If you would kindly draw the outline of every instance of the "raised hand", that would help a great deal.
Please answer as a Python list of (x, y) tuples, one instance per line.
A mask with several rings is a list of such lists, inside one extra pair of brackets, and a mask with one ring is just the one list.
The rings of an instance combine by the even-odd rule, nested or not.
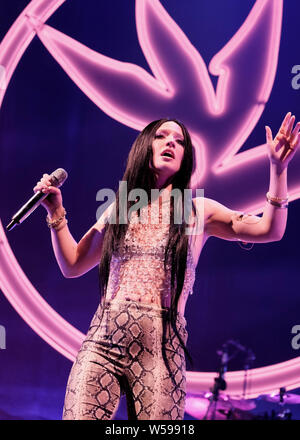
[(61, 190), (55, 186), (51, 186), (50, 175), (44, 173), (43, 176), (37, 184), (33, 189), (34, 192), (41, 191), (49, 195), (40, 203), (48, 212), (50, 216), (51, 216), (62, 207), (62, 197)]
[(293, 130), (295, 120), (295, 116), (288, 112), (285, 117), (281, 125), (279, 130), (274, 139), (273, 140), (271, 128), (268, 126), (266, 126), (266, 137), (268, 148), (268, 154), (271, 162), (277, 165), (280, 170), (285, 169), (290, 161), (294, 155), (300, 144), (300, 137), (299, 133), (300, 127), (300, 122), (297, 122)]

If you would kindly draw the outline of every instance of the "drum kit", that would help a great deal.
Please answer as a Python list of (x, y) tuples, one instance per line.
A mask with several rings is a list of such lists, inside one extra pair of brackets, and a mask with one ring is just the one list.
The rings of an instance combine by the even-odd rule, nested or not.
[[(282, 404), (281, 402), (280, 391), (278, 394), (262, 395), (253, 400), (245, 399), (234, 399), (224, 393), (220, 393), (217, 401), (213, 401), (213, 394), (210, 392), (205, 392), (195, 395), (187, 395), (185, 411), (196, 419), (201, 420), (292, 420), (292, 413), (290, 409), (285, 408), (286, 405), (300, 404), (300, 396), (296, 394), (286, 393), (284, 394)], [(257, 400), (262, 400), (278, 404), (279, 408), (278, 411), (273, 410), (262, 414), (255, 414), (252, 412), (257, 406)]]
[[(255, 358), (254, 354), (251, 349), (247, 349), (237, 341), (228, 340), (217, 353), (221, 359), (218, 375), (214, 380), (213, 386), (209, 392), (205, 391), (194, 394), (188, 394), (186, 398), (186, 404), (185, 411), (196, 419), (201, 420), (292, 420), (292, 411), (285, 405), (300, 405), (300, 395), (297, 394), (287, 393), (285, 388), (281, 387), (277, 393), (265, 394), (259, 396), (255, 399), (245, 399), (247, 383), (247, 372)], [(243, 352), (245, 356), (244, 368), (245, 372), (243, 395), (239, 398), (234, 398), (225, 393), (227, 386), (225, 379), (229, 361), (235, 357), (239, 352)], [(261, 414), (253, 412), (261, 401), (271, 403), (277, 405), (277, 412), (273, 408), (270, 412), (265, 412)]]

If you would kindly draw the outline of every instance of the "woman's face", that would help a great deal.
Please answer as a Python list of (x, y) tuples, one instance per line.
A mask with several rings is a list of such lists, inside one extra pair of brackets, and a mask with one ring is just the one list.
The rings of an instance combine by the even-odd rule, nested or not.
[(153, 166), (158, 175), (158, 180), (161, 182), (165, 181), (179, 171), (184, 154), (184, 136), (181, 127), (173, 121), (169, 121), (162, 124), (157, 130), (152, 144), (153, 160)]

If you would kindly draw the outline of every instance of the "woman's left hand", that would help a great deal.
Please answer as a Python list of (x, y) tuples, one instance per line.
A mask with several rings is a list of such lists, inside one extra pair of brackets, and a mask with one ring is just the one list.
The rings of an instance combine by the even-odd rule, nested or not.
[(277, 165), (280, 170), (285, 169), (295, 153), (300, 144), (300, 137), (299, 133), (300, 127), (300, 122), (297, 122), (293, 130), (293, 126), (295, 121), (295, 116), (288, 112), (285, 117), (277, 134), (273, 140), (271, 128), (268, 126), (266, 126), (266, 137), (268, 149), (268, 153), (271, 163)]

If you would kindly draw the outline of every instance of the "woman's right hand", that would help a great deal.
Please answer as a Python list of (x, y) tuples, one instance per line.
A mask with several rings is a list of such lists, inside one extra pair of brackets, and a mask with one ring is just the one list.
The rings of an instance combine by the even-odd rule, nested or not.
[(63, 206), (61, 190), (55, 186), (51, 186), (50, 175), (44, 173), (43, 176), (37, 184), (33, 189), (34, 192), (41, 191), (45, 194), (49, 195), (40, 203), (47, 211), (50, 216), (51, 216)]

